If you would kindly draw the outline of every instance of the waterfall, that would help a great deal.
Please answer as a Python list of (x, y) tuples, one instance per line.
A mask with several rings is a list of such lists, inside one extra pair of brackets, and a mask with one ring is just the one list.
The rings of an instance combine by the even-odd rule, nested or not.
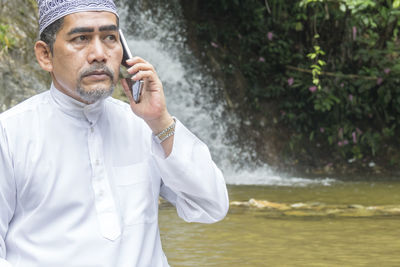
[(221, 94), (221, 88), (205, 68), (199, 65), (199, 61), (194, 57), (185, 43), (186, 35), (181, 6), (178, 0), (163, 1), (159, 0), (151, 1), (139, 0), (135, 1), (123, 0), (117, 3), (120, 14), (120, 25), (125, 34), (132, 53), (149, 61), (155, 68), (163, 84), (169, 112), (178, 118), (195, 134), (208, 145), (214, 160), (223, 171), (228, 184), (253, 184), (299, 186), (318, 183), (329, 185), (333, 179), (312, 179), (289, 177), (274, 172), (267, 164), (254, 162), (254, 152), (247, 150), (234, 144), (232, 132), (235, 132), (238, 119), (232, 112), (228, 112), (223, 99), (216, 100)]

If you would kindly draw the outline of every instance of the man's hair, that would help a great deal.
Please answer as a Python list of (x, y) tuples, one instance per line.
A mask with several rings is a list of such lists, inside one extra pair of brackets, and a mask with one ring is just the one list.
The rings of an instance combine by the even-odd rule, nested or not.
[(43, 31), (40, 35), (40, 40), (46, 43), (49, 47), (52, 54), (53, 54), (53, 50), (55, 39), (56, 41), (56, 36), (60, 29), (62, 28), (64, 20), (64, 17), (61, 18), (55, 21), (43, 30)]

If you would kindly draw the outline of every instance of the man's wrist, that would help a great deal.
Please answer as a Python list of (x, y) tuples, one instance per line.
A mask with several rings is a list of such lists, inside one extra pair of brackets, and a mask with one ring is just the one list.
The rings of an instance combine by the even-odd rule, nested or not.
[(157, 135), (167, 128), (172, 125), (175, 121), (172, 116), (168, 113), (165, 115), (160, 117), (160, 118), (149, 121), (147, 121), (147, 123), (151, 129), (154, 135)]

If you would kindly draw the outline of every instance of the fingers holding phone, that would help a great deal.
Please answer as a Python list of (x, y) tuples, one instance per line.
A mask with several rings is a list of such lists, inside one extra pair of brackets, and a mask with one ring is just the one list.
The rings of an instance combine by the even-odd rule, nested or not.
[[(139, 57), (134, 57), (134, 58), (127, 60), (127, 64), (131, 66), (127, 71), (133, 75), (131, 79), (135, 82), (139, 81), (143, 81), (143, 89), (140, 96), (140, 103), (136, 103), (132, 97), (130, 100), (133, 100), (135, 104), (132, 103), (131, 106), (134, 112), (141, 117), (145, 119), (153, 119), (158, 117), (161, 113), (166, 112), (165, 96), (164, 96), (162, 84), (154, 68), (151, 64)], [(126, 94), (129, 96), (130, 89), (126, 82), (124, 88)]]
[[(158, 77), (156, 73), (156, 71), (152, 65), (143, 59), (139, 57), (134, 57), (132, 58), (127, 60), (127, 63), (130, 67), (126, 70), (132, 75), (131, 78), (134, 82), (138, 81), (142, 81), (149, 80), (149, 81), (157, 84), (158, 82), (159, 86), (161, 86), (161, 82)], [(148, 89), (152, 90), (161, 89), (159, 88), (153, 88), (151, 87)]]
[(155, 134), (170, 125), (172, 118), (167, 109), (162, 84), (155, 71), (153, 66), (142, 59), (137, 57), (134, 57), (126, 62), (133, 67), (128, 69), (128, 73), (137, 73), (131, 78), (135, 81), (143, 80), (143, 86), (144, 84), (142, 93), (140, 97), (140, 103), (136, 103), (133, 98), (126, 79), (121, 80), (124, 90), (130, 101), (132, 111), (138, 116), (145, 120)]
[(123, 58), (121, 64), (125, 67), (128, 74), (122, 81), (123, 88), (130, 101), (133, 112), (145, 120), (153, 120), (164, 117), (168, 114), (166, 107), (162, 84), (154, 68), (150, 63), (139, 57), (133, 57), (122, 32), (120, 29), (120, 38), (123, 50)]

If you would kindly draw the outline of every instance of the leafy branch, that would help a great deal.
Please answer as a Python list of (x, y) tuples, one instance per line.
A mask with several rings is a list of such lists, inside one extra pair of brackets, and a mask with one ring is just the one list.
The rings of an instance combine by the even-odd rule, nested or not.
[[(367, 76), (352, 74), (348, 74), (329, 72), (322, 71), (318, 74), (321, 76), (327, 76), (340, 78), (347, 79), (352, 79), (373, 80), (378, 80), (379, 78), (375, 76)], [(290, 70), (298, 71), (299, 72), (308, 73), (312, 74), (312, 70), (297, 67), (293, 66), (287, 65), (285, 67)]]
[[(320, 90), (321, 88), (319, 76), (322, 72), (322, 67), (327, 63), (319, 57), (325, 55), (325, 53), (321, 48), (319, 45), (314, 45), (314, 51), (308, 54), (307, 57), (314, 61), (314, 62), (315, 63), (310, 66), (312, 75), (313, 77), (313, 84)], [(315, 35), (314, 38), (317, 39), (319, 38), (319, 35)]]

